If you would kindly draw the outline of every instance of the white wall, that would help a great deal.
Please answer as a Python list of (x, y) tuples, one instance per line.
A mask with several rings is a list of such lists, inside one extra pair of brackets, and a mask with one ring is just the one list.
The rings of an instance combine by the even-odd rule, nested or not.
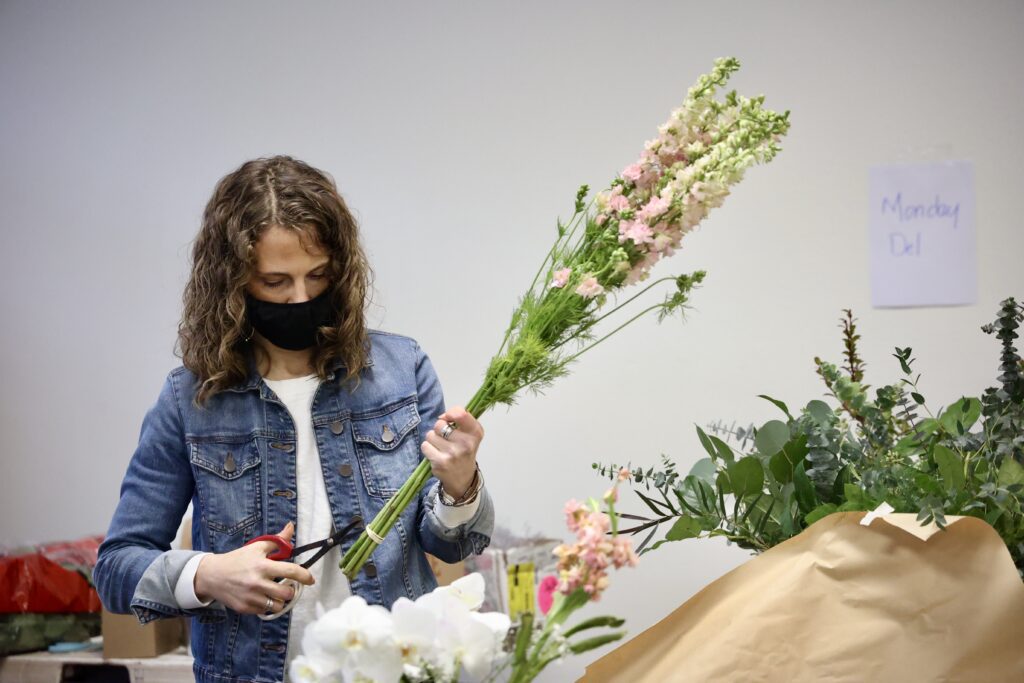
[[(927, 396), (936, 406), (983, 389), (996, 375), (997, 344), (978, 330), (1006, 295), (1024, 296), (1019, 210), (1024, 109), (1021, 2), (720, 3), (648, 2), (506, 3), (0, 2), (0, 226), (0, 292), (3, 461), (0, 544), (105, 532), (143, 415), (176, 359), (171, 355), (192, 238), (215, 181), (249, 157), (289, 153), (332, 173), (359, 218), (377, 276), (375, 325), (417, 337), (436, 363), (450, 405), (469, 399), (509, 315), (581, 182), (601, 187), (630, 160), (715, 57), (735, 54), (745, 65), (732, 84), (746, 94), (767, 93), (769, 106), (794, 112), (784, 151), (770, 166), (752, 170), (730, 199), (661, 271), (709, 270), (687, 324), (643, 322), (597, 350), (545, 396), (487, 416), (482, 464), (504, 525), (561, 535), (563, 500), (597, 494), (606, 486), (588, 468), (592, 460), (652, 463), (664, 452), (686, 466), (701, 455), (692, 425), (719, 418), (759, 422), (776, 415), (756, 394), (768, 393), (798, 405), (821, 395), (812, 356), (841, 357), (836, 317), (847, 306), (859, 317), (869, 382), (878, 385), (898, 377), (892, 347), (913, 346)], [(979, 304), (967, 307), (896, 310), (870, 309), (866, 231), (867, 166), (921, 156), (933, 145), (976, 164)], [(627, 617), (635, 634), (747, 556), (723, 545), (692, 543), (664, 547), (619, 576), (600, 607)], [(550, 680), (571, 679), (583, 669), (580, 659), (551, 674)]]

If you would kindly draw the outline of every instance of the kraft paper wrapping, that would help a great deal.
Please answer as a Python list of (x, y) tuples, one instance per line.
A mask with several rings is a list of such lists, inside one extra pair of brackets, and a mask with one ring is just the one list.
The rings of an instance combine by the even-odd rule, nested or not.
[(745, 681), (886, 682), (933, 681), (954, 682), (1024, 681), (1024, 586), (1001, 538), (986, 522), (970, 517), (949, 518), (945, 532), (933, 526), (923, 529), (912, 514), (893, 514), (877, 517), (866, 527), (859, 523), (865, 512), (831, 514), (795, 537), (767, 551), (716, 580), (660, 622), (589, 666), (581, 682)]

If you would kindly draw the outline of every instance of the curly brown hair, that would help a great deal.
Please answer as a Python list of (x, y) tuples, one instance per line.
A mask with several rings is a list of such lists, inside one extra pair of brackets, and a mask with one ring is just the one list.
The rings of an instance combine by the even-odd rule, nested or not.
[(194, 402), (200, 407), (213, 395), (247, 379), (250, 362), (261, 349), (250, 342), (251, 328), (247, 322), (244, 292), (255, 265), (255, 245), (263, 233), (273, 226), (300, 231), (300, 237), (313, 238), (331, 258), (328, 270), (330, 297), (339, 314), (336, 327), (322, 327), (311, 360), (318, 377), (325, 378), (336, 360), (342, 360), (347, 370), (346, 380), (357, 380), (368, 354), (365, 316), (366, 294), (371, 284), (372, 272), (358, 238), (358, 225), (329, 175), (289, 156), (281, 155), (247, 161), (219, 181), (205, 209), (202, 225), (194, 241), (191, 275), (183, 295), (183, 313), (178, 329), (181, 362), (201, 381)]

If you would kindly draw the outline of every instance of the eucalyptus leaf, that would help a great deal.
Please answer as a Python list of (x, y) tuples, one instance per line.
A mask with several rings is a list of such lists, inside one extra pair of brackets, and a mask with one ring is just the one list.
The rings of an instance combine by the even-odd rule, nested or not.
[(799, 463), (795, 469), (793, 478), (794, 490), (794, 494), (799, 508), (803, 514), (809, 513), (816, 507), (818, 503), (813, 484), (805, 472), (805, 463)]
[(972, 397), (963, 397), (950, 408), (956, 408), (960, 414), (956, 418), (963, 426), (968, 432), (981, 416), (982, 412), (982, 404), (979, 398)]
[(696, 428), (700, 442), (702, 446), (712, 459), (716, 459), (718, 455), (717, 451), (714, 445), (711, 441), (709, 437), (698, 424)]
[(671, 541), (675, 541), (682, 540), (699, 536), (702, 529), (700, 522), (697, 519), (687, 515), (681, 515), (666, 534), (666, 540)]
[(744, 457), (730, 465), (728, 469), (732, 493), (739, 498), (760, 493), (764, 483), (764, 472), (760, 461), (753, 457)]
[(999, 470), (997, 480), (1000, 485), (1005, 487), (1015, 484), (1024, 484), (1024, 468), (1011, 455), (1004, 458)]
[(965, 484), (963, 461), (960, 455), (942, 444), (937, 444), (933, 451), (933, 457), (948, 491), (961, 491)]
[(766, 400), (770, 402), (780, 409), (786, 414), (787, 418), (792, 421), (794, 418), (790, 413), (785, 403), (781, 401), (764, 394), (761, 394), (757, 396)]
[(833, 412), (832, 408), (822, 401), (818, 400), (812, 400), (807, 404), (806, 409), (809, 415), (820, 425), (825, 426), (831, 423)]
[(773, 420), (764, 424), (757, 432), (755, 438), (755, 446), (762, 455), (769, 457), (779, 453), (790, 438), (790, 430), (787, 424), (777, 420)]
[(832, 503), (825, 503), (815, 508), (804, 516), (805, 523), (809, 526), (813, 524), (817, 521), (831, 514), (837, 510), (837, 506)]
[(731, 448), (722, 440), (715, 436), (712, 435), (708, 437), (715, 447), (719, 458), (725, 462), (730, 464), (735, 461), (735, 457)]
[(702, 523), (697, 519), (688, 515), (684, 515), (679, 517), (667, 533), (664, 539), (657, 542), (650, 547), (650, 551), (656, 550), (660, 546), (665, 543), (689, 539), (699, 537), (702, 530)]
[(769, 461), (769, 470), (777, 482), (784, 484), (791, 482), (796, 465), (803, 461), (808, 452), (806, 436), (802, 434), (783, 446), (781, 450), (771, 457)]
[(695, 462), (689, 471), (688, 476), (692, 476), (710, 483), (714, 482), (716, 467), (713, 461), (709, 458), (702, 458)]

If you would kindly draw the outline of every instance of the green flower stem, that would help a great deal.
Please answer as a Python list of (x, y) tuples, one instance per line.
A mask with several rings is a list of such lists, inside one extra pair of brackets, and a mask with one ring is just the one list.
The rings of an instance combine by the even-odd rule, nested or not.
[(641, 317), (652, 311), (663, 308), (663, 304), (659, 303), (643, 310), (604, 336), (592, 343), (588, 345), (573, 355), (566, 358), (563, 362), (565, 365), (574, 360), (584, 353), (592, 349)]
[[(594, 200), (593, 198), (583, 211), (574, 213), (569, 224), (563, 228), (564, 231), (546, 255), (532, 281), (527, 291), (527, 296), (532, 293), (541, 275), (547, 266), (549, 270), (554, 267), (558, 249), (564, 241), (567, 245), (578, 229), (581, 217), (586, 217)], [(506, 346), (517, 321), (518, 316), (514, 315), (506, 331), (502, 342), (496, 355), (501, 355)], [(551, 260), (551, 267), (547, 265)]]
[(606, 313), (580, 327), (578, 330), (553, 347), (552, 350), (555, 350), (572, 340), (576, 338), (583, 332), (593, 327), (602, 320), (610, 316), (644, 294), (651, 289), (661, 283), (667, 281), (675, 281), (677, 278), (673, 276), (669, 276), (658, 279), (622, 303), (617, 305)]
[[(430, 460), (422, 459), (411, 475), (398, 491), (388, 501), (367, 527), (382, 539), (391, 530), (404, 510), (411, 504), (431, 475)], [(364, 531), (344, 555), (339, 566), (348, 579), (352, 581), (369, 559), (378, 544)], [(478, 418), (489, 406), (484, 395), (487, 388), (486, 382), (478, 391), (466, 406), (466, 411)]]
[(625, 623), (623, 619), (612, 616), (599, 616), (584, 621), (567, 630), (563, 635), (566, 639), (575, 634), (587, 629), (599, 627), (607, 627), (616, 628), (620, 627)]

